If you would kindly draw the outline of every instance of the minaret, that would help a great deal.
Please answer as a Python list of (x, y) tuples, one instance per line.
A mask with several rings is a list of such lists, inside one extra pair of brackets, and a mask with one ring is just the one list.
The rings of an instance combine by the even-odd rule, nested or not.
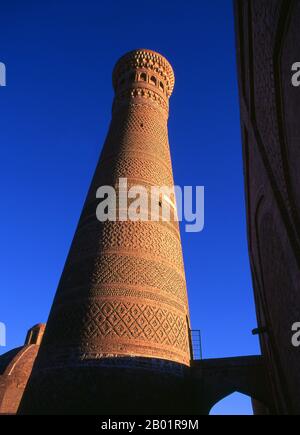
[[(98, 222), (96, 211), (99, 202), (96, 193), (100, 186), (107, 185), (119, 188), (120, 179), (127, 179), (127, 188), (138, 185), (150, 190), (152, 186), (174, 186), (168, 138), (167, 124), (170, 98), (174, 85), (174, 74), (170, 63), (161, 55), (150, 50), (140, 49), (128, 53), (117, 62), (113, 72), (114, 97), (111, 125), (83, 209), (52, 307), (42, 344), (20, 408), (20, 413), (130, 413), (183, 412), (187, 402), (186, 377), (191, 358), (188, 305), (180, 235), (177, 220), (133, 221), (118, 218), (114, 221)], [(160, 206), (165, 200), (174, 205), (172, 199), (162, 196)]]

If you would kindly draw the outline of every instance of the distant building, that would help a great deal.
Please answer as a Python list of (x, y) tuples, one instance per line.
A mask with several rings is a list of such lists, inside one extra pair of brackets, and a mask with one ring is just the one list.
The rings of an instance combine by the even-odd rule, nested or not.
[(13, 414), (17, 412), (22, 396), (33, 366), (45, 328), (45, 324), (38, 324), (30, 329), (27, 334), (24, 346), (12, 350), (0, 356), (0, 414)]

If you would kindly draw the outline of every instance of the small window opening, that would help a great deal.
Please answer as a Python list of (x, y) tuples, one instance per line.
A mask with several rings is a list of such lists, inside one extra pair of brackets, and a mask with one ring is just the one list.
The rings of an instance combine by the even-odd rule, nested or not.
[(140, 76), (140, 81), (147, 81), (147, 77), (146, 73), (141, 73)]
[(157, 84), (157, 80), (155, 76), (151, 76), (150, 80), (150, 84), (154, 85), (155, 87)]

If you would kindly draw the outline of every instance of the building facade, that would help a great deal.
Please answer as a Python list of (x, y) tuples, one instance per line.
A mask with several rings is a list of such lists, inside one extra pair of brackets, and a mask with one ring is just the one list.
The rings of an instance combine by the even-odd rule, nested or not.
[(281, 414), (300, 414), (300, 350), (292, 344), (292, 326), (300, 320), (300, 174), (300, 124), (299, 120), (300, 90), (293, 79), (295, 63), (300, 62), (300, 41), (299, 37), (300, 15), (300, 2), (291, 0), (235, 0), (238, 69), (246, 197), (249, 251), (258, 322), (261, 347), (271, 385), (274, 402), (274, 412)]

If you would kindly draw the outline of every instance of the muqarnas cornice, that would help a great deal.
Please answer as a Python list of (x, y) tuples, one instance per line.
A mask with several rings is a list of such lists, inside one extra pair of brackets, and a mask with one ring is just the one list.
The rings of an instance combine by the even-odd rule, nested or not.
[(159, 54), (153, 51), (144, 49), (139, 49), (130, 52), (121, 58), (115, 66), (113, 73), (113, 86), (116, 94), (113, 109), (115, 112), (122, 103), (126, 102), (130, 104), (149, 104), (161, 110), (168, 115), (169, 107), (169, 98), (173, 92), (175, 81), (175, 76), (172, 67), (166, 58)]

